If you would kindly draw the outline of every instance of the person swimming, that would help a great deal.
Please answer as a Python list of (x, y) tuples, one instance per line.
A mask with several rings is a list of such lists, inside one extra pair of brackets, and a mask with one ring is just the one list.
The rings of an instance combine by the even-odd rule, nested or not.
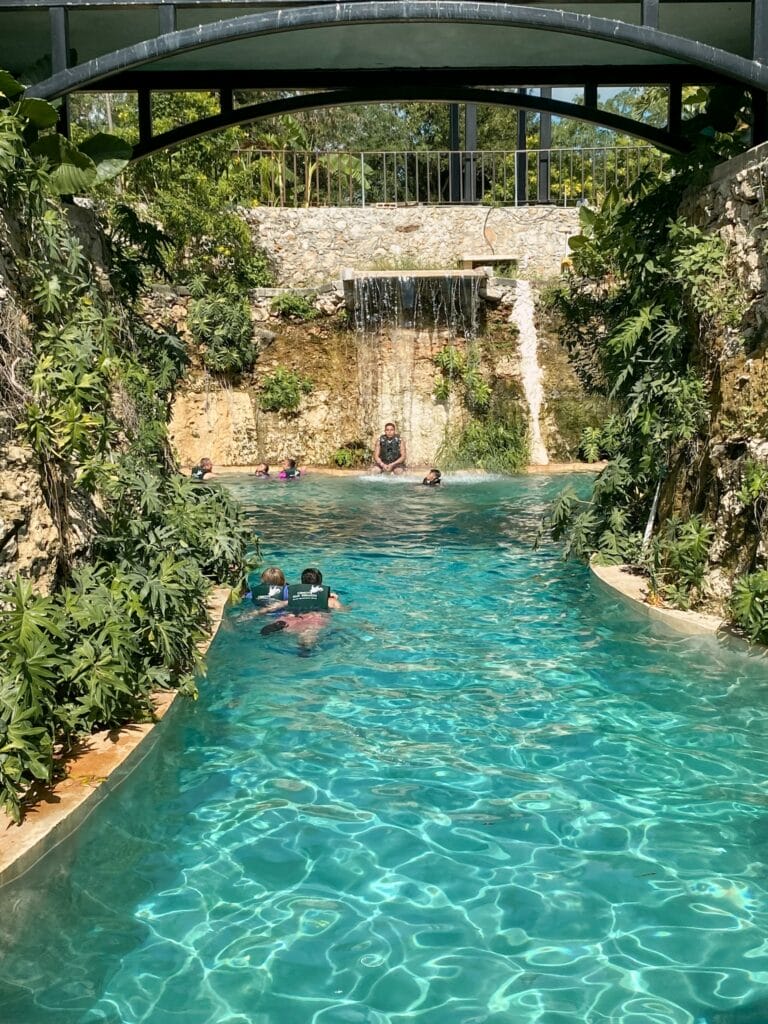
[(279, 475), (279, 479), (290, 480), (297, 479), (301, 476), (301, 472), (297, 467), (297, 463), (295, 459), (286, 459), (283, 463), (283, 467)]
[(441, 483), (441, 470), (433, 468), (428, 473), (422, 480), (422, 485), (432, 487), (439, 486)]
[(255, 466), (254, 475), (257, 477), (266, 478), (270, 478), (269, 465), (266, 463), (261, 463)]
[(328, 587), (323, 585), (323, 577), (321, 571), (314, 567), (308, 567), (301, 573), (301, 584), (287, 587), (287, 599), (282, 605), (283, 614), (279, 618), (263, 627), (260, 632), (265, 635), (284, 630), (296, 632), (300, 643), (311, 646), (317, 639), (322, 628), (330, 623), (330, 611), (341, 611), (345, 610), (337, 594)]

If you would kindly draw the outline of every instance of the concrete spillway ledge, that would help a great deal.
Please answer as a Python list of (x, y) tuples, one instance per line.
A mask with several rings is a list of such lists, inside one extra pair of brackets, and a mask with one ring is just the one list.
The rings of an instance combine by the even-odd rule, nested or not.
[[(66, 762), (65, 776), (52, 786), (40, 790), (39, 798), (27, 812), (21, 825), (17, 826), (8, 816), (0, 812), (0, 887), (23, 874), (76, 830), (105, 798), (137, 767), (152, 748), (172, 710), (180, 705), (177, 691), (160, 691), (154, 697), (156, 721), (127, 725), (119, 729), (104, 731), (85, 738), (75, 755)], [(218, 629), (229, 594), (228, 588), (216, 588), (211, 595), (208, 606), (212, 622), (211, 636), (198, 646), (202, 655), (206, 652)]]
[(590, 563), (590, 569), (593, 580), (603, 590), (621, 599), (649, 618), (687, 635), (709, 635), (715, 637), (718, 642), (735, 650), (768, 660), (768, 648), (760, 644), (751, 645), (743, 638), (734, 633), (726, 621), (717, 616), (648, 604), (648, 579), (628, 571), (624, 566), (606, 566)]

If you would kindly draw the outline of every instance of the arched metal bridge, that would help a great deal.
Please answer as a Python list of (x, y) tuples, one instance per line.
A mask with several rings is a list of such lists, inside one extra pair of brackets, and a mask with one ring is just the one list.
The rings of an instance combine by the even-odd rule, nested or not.
[[(259, 0), (0, 0), (0, 65), (32, 83), (27, 95), (63, 100), (63, 124), (66, 129), (66, 97), (77, 90), (138, 92), (140, 139), (134, 155), (139, 157), (208, 131), (286, 111), (341, 104), (414, 100), (498, 104), (590, 121), (645, 139), (670, 152), (687, 146), (681, 131), (683, 85), (731, 83), (751, 92), (754, 121), (753, 144), (768, 138), (768, 0), (586, 0), (520, 5), (489, 0), (348, 0), (344, 2), (289, 0), (281, 6)], [(215, 89), (220, 95), (220, 114), (162, 135), (153, 134), (151, 102), (153, 91)], [(599, 86), (662, 84), (668, 88), (668, 124), (662, 129), (607, 113), (598, 106)], [(303, 91), (274, 101), (236, 109), (233, 100), (234, 89)], [(553, 87), (583, 88), (583, 105), (551, 99)]]

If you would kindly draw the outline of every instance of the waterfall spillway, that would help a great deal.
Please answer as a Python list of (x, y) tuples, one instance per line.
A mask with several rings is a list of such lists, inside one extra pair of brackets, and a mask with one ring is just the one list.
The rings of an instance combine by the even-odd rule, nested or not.
[(543, 375), (538, 360), (538, 339), (535, 323), (534, 297), (530, 282), (517, 279), (515, 304), (510, 319), (518, 327), (522, 385), (529, 409), (531, 446), (531, 462), (535, 465), (546, 465), (549, 461), (541, 430), (540, 417), (543, 400)]
[(343, 279), (345, 302), (356, 336), (359, 402), (365, 432), (377, 437), (385, 423), (392, 420), (407, 440), (409, 465), (432, 463), (448, 433), (461, 429), (467, 413), (457, 395), (440, 400), (435, 397), (435, 355), (454, 338), (473, 339), (480, 333), (484, 317), (484, 304), (481, 293), (487, 277), (481, 270), (437, 270), (423, 271), (344, 271)]
[(374, 334), (391, 327), (399, 328), (443, 330), (473, 338), (478, 331), (483, 310), (480, 294), (480, 286), (485, 280), (485, 272), (474, 270), (438, 270), (406, 272), (386, 271), (346, 271), (343, 280), (346, 306), (360, 334)]

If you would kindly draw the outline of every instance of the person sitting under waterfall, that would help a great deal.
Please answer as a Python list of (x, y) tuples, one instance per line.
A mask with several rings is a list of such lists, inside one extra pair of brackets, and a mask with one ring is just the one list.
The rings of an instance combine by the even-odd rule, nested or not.
[(428, 474), (423, 478), (422, 483), (423, 486), (434, 487), (441, 485), (441, 470), (434, 468), (429, 470)]
[(377, 439), (374, 455), (374, 462), (380, 473), (402, 473), (406, 467), (406, 445), (404, 440), (397, 432), (396, 425), (392, 422), (387, 422), (384, 428), (384, 433)]

